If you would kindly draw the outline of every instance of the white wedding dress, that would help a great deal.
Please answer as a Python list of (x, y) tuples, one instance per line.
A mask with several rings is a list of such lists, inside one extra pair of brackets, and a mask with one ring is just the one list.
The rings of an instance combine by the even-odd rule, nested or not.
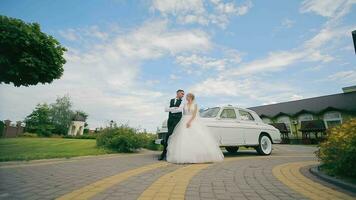
[(183, 109), (183, 115), (181, 119), (175, 128), (172, 134), (168, 139), (167, 156), (167, 161), (173, 163), (194, 163), (217, 162), (222, 161), (224, 158), (222, 151), (221, 151), (217, 142), (211, 134), (206, 126), (200, 120), (198, 110), (195, 118), (192, 122), (190, 127), (188, 129), (186, 125), (191, 118), (194, 111), (194, 108), (197, 109), (197, 105), (195, 103), (190, 110), (187, 105), (188, 104), (184, 104)]

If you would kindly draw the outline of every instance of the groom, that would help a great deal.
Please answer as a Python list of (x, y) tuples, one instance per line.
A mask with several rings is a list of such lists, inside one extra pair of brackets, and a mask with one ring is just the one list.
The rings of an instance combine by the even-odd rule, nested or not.
[(163, 143), (164, 148), (162, 153), (160, 157), (159, 156), (159, 160), (164, 160), (166, 157), (168, 142), (168, 140), (174, 129), (182, 117), (182, 99), (184, 96), (184, 91), (180, 89), (176, 91), (176, 98), (171, 99), (170, 102), (169, 107), (166, 108), (165, 111), (170, 113), (169, 114), (169, 115), (167, 123), (168, 131), (164, 138)]

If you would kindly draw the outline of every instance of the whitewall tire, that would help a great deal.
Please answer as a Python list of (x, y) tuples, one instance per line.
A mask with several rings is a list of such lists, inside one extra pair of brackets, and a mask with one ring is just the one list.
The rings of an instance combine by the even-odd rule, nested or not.
[(262, 134), (261, 136), (260, 134), (259, 140), (259, 144), (256, 149), (257, 152), (261, 155), (270, 155), (272, 151), (272, 142), (270, 138), (267, 134)]

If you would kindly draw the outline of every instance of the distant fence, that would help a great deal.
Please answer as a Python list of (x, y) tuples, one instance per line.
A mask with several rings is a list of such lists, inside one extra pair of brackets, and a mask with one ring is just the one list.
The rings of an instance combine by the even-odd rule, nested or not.
[(14, 137), (16, 137), (24, 133), (24, 127), (22, 122), (20, 121), (15, 122), (17, 123), (12, 123), (12, 121), (8, 120), (3, 120), (5, 121), (0, 121), (0, 136), (3, 137), (9, 138)]

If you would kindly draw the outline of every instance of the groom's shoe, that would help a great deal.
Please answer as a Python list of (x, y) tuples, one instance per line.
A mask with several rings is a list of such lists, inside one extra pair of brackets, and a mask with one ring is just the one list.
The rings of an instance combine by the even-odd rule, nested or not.
[(165, 160), (165, 156), (163, 156), (161, 155), (158, 159), (158, 160), (162, 161), (160, 160)]

